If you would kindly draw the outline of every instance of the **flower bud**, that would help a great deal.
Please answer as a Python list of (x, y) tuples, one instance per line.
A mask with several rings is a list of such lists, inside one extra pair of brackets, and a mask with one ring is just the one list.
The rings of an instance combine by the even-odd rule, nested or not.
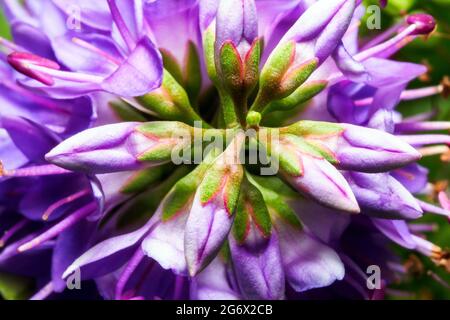
[(144, 123), (133, 122), (107, 125), (86, 130), (62, 142), (46, 155), (47, 160), (66, 169), (94, 174), (141, 169), (147, 167), (159, 165), (171, 160), (172, 152), (191, 144), (192, 128), (184, 124), (175, 122), (158, 122)]
[(277, 146), (272, 146), (271, 154), (279, 158), (281, 175), (296, 189), (301, 193), (328, 207), (353, 213), (359, 213), (359, 206), (346, 180), (339, 172), (318, 150), (304, 142), (301, 138), (289, 134), (280, 136), (280, 142)]
[(189, 273), (192, 277), (208, 265), (220, 249), (228, 234), (232, 226), (234, 215), (238, 200), (243, 173), (242, 165), (235, 161), (238, 158), (243, 141), (243, 136), (239, 135), (233, 141), (223, 154), (216, 159), (205, 176), (196, 193), (185, 230), (185, 252)]
[(228, 0), (226, 1), (221, 1), (217, 11), (215, 49), (215, 63), (218, 74), (223, 83), (233, 96), (244, 93), (246, 94), (257, 84), (259, 73), (259, 66), (261, 46), (261, 41), (257, 39), (258, 33), (258, 28), (256, 10), (256, 6), (253, 0)]
[(409, 145), (398, 138), (388, 133), (379, 130), (347, 124), (336, 124), (323, 122), (301, 121), (281, 130), (305, 138), (307, 142), (321, 149), (323, 153), (328, 154), (339, 169), (352, 170), (364, 172), (382, 172), (401, 167), (418, 160), (421, 156), (419, 152)]
[[(229, 235), (230, 250), (237, 279), (242, 292), (245, 298), (250, 299), (282, 299), (284, 295), (284, 276), (276, 233), (272, 233), (270, 216), (262, 195), (260, 191), (252, 184), (246, 180), (242, 185), (236, 212), (236, 216), (233, 227), (233, 232)], [(265, 281), (270, 277), (272, 281)]]

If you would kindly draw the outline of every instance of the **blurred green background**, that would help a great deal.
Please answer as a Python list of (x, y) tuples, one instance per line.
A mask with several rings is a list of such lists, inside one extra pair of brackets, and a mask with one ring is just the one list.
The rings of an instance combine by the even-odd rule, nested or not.
[[(450, 0), (389, 0), (389, 4), (382, 12), (382, 29), (386, 29), (391, 25), (399, 21), (407, 14), (415, 12), (426, 12), (432, 14), (438, 21), (438, 29), (430, 38), (416, 40), (401, 51), (398, 55), (399, 60), (424, 63), (430, 67), (428, 78), (415, 81), (410, 87), (421, 87), (439, 84), (443, 77), (450, 74)], [(396, 248), (403, 257), (405, 262), (413, 266), (407, 282), (393, 286), (400, 293), (389, 295), (389, 299), (450, 299), (450, 275), (440, 268), (435, 267), (428, 259), (418, 255), (411, 256), (411, 253)], [(401, 104), (400, 109), (406, 116), (437, 108), (438, 112), (436, 119), (450, 121), (450, 100), (439, 97), (434, 97)], [(450, 224), (444, 218), (427, 215), (423, 221), (436, 223), (439, 227), (439, 231), (429, 235), (429, 240), (447, 249), (450, 242)], [(434, 182), (449, 180), (450, 176), (450, 165), (441, 161), (438, 156), (423, 159), (421, 163), (430, 169), (430, 180)], [(20, 298), (22, 290), (27, 285), (18, 279), (8, 279), (11, 281), (0, 281), (0, 294), (8, 298)], [(10, 39), (8, 26), (0, 9), (0, 35)], [(362, 32), (366, 37), (371, 37), (380, 31), (368, 30), (362, 23)], [(377, 4), (378, 0), (365, 0), (366, 4)], [(435, 281), (436, 276), (444, 281)]]

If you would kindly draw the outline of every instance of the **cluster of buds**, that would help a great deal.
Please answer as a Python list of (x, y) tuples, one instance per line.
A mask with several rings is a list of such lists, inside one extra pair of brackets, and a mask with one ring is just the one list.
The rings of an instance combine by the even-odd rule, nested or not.
[[(52, 59), (69, 55), (57, 47), (55, 57), (43, 57), (7, 44), (9, 66), (30, 79), (21, 79), (22, 90), (32, 90), (33, 100), (52, 104), (54, 99), (84, 99), (88, 94), (100, 115), (113, 108), (114, 115), (60, 136), (51, 132), (53, 126), (2, 119), (2, 126), (29, 161), (39, 165), (17, 164), (10, 171), (2, 167), (1, 175), (5, 178), (57, 176), (60, 186), (75, 180), (75, 187), (44, 211), (44, 216), (56, 219), (64, 215), (62, 208), (68, 204), (75, 208), (72, 213), (42, 233), (34, 233), (16, 245), (19, 252), (26, 252), (47, 243), (54, 238), (61, 239), (59, 253), (75, 235), (82, 234), (89, 238), (54, 267), (51, 287), (61, 289), (61, 282), (79, 269), (82, 279), (94, 279), (102, 286), (107, 275), (114, 279), (113, 299), (150, 298), (173, 291), (172, 298), (183, 298), (183, 286), (189, 286), (189, 298), (217, 298), (274, 299), (292, 298), (310, 289), (326, 287), (345, 278), (346, 270), (355, 267), (347, 252), (335, 244), (361, 220), (396, 242), (429, 255), (442, 266), (449, 262), (440, 249), (410, 233), (405, 221), (420, 218), (426, 210), (449, 216), (448, 198), (441, 193), (442, 209), (414, 198), (421, 173), (416, 163), (422, 156), (423, 145), (438, 142), (449, 146), (448, 134), (424, 137), (402, 134), (423, 129), (449, 129), (448, 122), (430, 124), (419, 121), (402, 121), (394, 123), (392, 110), (400, 99), (445, 91), (442, 84), (437, 90), (405, 91), (406, 84), (424, 70), (413, 65), (403, 77), (379, 70), (380, 64), (394, 65), (393, 70), (407, 68), (387, 59), (405, 38), (428, 34), (434, 30), (435, 22), (429, 15), (409, 15), (396, 37), (385, 42), (381, 40), (358, 53), (347, 48), (343, 39), (353, 32), (351, 26), (357, 18), (358, 0), (293, 1), (292, 5), (280, 4), (280, 12), (265, 9), (265, 0), (200, 0), (179, 9), (185, 17), (197, 12), (201, 41), (193, 36), (184, 43), (184, 55), (164, 43), (173, 2), (135, 1), (130, 5), (108, 0), (98, 10), (111, 13), (104, 18), (106, 26), (115, 26), (110, 38), (106, 42), (102, 23), (86, 19), (91, 29), (100, 28), (97, 47), (80, 38), (72, 39), (70, 46), (97, 56), (107, 66), (93, 71), (86, 61), (60, 64)], [(174, 289), (155, 289), (145, 281), (157, 275)], [(40, 153), (32, 154), (25, 138), (31, 133), (43, 137), (34, 147)], [(322, 100), (327, 102), (310, 118), (304, 106)], [(72, 33), (68, 32), (50, 41), (64, 44)], [(259, 14), (268, 12), (271, 28), (259, 19)], [(404, 182), (405, 173), (413, 177), (413, 182)], [(384, 96), (391, 85), (394, 89), (388, 97)], [(293, 119), (288, 115), (304, 111)], [(294, 21), (288, 20), (299, 12)]]

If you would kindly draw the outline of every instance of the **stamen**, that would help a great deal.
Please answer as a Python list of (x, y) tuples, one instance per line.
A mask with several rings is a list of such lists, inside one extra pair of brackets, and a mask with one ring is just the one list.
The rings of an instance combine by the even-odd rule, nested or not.
[(403, 119), (403, 122), (415, 122), (426, 121), (431, 119), (437, 115), (437, 109), (433, 109), (433, 110), (417, 114), (413, 116), (408, 117)]
[(398, 135), (396, 136), (413, 146), (433, 145), (434, 144), (443, 144), (450, 145), (450, 136), (448, 135), (428, 134), (430, 135)]
[(4, 246), (7, 242), (10, 239), (19, 231), (28, 224), (29, 221), (24, 219), (19, 222), (6, 231), (5, 232), (2, 238), (0, 238), (0, 248)]
[(417, 199), (418, 202), (421, 208), (426, 212), (438, 215), (445, 216), (445, 217), (450, 218), (450, 211), (428, 203)]
[(138, 245), (138, 249), (128, 263), (124, 269), (117, 282), (116, 287), (115, 296), (117, 300), (121, 300), (123, 293), (125, 287), (128, 281), (142, 260), (145, 256), (145, 255), (142, 249)]
[(406, 274), (407, 270), (404, 265), (403, 265), (399, 263), (390, 261), (390, 262), (387, 263), (388, 267), (392, 270), (398, 273), (402, 274)]
[(442, 256), (443, 252), (441, 248), (432, 243), (425, 239), (415, 235), (412, 235), (413, 240), (416, 242), (416, 250), (425, 255), (429, 257), (434, 261), (439, 261)]
[[(52, 78), (55, 78), (68, 81), (83, 83), (92, 83), (97, 84), (102, 82), (104, 78), (100, 76), (88, 74), (74, 72), (62, 71), (49, 68), (42, 66), (31, 64), (25, 66), (30, 70), (37, 72), (46, 76)], [(54, 83), (53, 79), (52, 80), (52, 84)]]
[(354, 59), (361, 62), (371, 57), (377, 56), (379, 54), (384, 52), (388, 52), (390, 54), (397, 51), (416, 38), (412, 35), (416, 29), (416, 25), (410, 25), (393, 38), (378, 45), (361, 52), (354, 56)]
[(34, 248), (51, 239), (55, 237), (65, 230), (72, 226), (79, 221), (93, 213), (97, 207), (97, 203), (91, 203), (79, 209), (46, 231), (30, 241), (20, 246), (18, 249), (19, 252), (23, 252)]
[(427, 35), (434, 31), (436, 23), (432, 16), (425, 14), (414, 14), (407, 17), (406, 22), (409, 26), (392, 38), (382, 43), (358, 53), (354, 58), (358, 61), (363, 61), (371, 57), (373, 57), (383, 53), (384, 56), (389, 56), (396, 52), (414, 39), (419, 35)]
[(51, 281), (46, 285), (34, 295), (29, 299), (32, 300), (43, 300), (45, 299), (52, 294), (54, 289), (53, 284)]
[[(404, 101), (408, 101), (413, 100), (424, 98), (440, 94), (443, 94), (445, 87), (441, 84), (441, 85), (417, 89), (406, 90), (401, 93), (400, 99)], [(367, 106), (373, 104), (373, 97), (358, 100), (354, 101), (356, 106)]]
[(20, 47), (14, 43), (2, 37), (0, 37), (0, 50), (1, 50), (6, 54), (10, 54), (15, 51), (23, 51), (25, 50), (21, 47)]
[(369, 48), (373, 47), (385, 41), (390, 38), (393, 34), (398, 33), (398, 31), (404, 27), (404, 22), (402, 22), (394, 25), (383, 32), (379, 35), (375, 37), (363, 46), (362, 49), (364, 51)]
[(80, 191), (62, 199), (56, 202), (47, 208), (42, 217), (43, 221), (47, 221), (51, 215), (53, 213), (58, 209), (65, 205), (91, 193), (91, 190), (87, 189)]
[(428, 156), (443, 155), (450, 151), (450, 149), (448, 146), (444, 145), (438, 145), (436, 146), (426, 147), (418, 149), (418, 150), (422, 155), (424, 157)]
[(450, 162), (450, 150), (448, 151), (447, 152), (442, 154), (441, 157), (441, 161), (444, 162)]
[(405, 132), (407, 133), (423, 131), (433, 131), (446, 130), (450, 130), (450, 121), (434, 121), (436, 122), (430, 121), (432, 122), (402, 122), (395, 125), (395, 128), (397, 132)]
[(54, 175), (63, 174), (69, 174), (74, 172), (59, 167), (51, 164), (49, 165), (33, 166), (10, 170), (6, 170), (0, 160), (0, 177), (17, 177), (40, 176)]
[(443, 208), (447, 210), (450, 210), (450, 200), (447, 195), (444, 191), (440, 191), (442, 192), (439, 192), (438, 197), (440, 203)]
[(120, 65), (121, 63), (120, 61), (111, 55), (104, 51), (81, 39), (75, 37), (71, 39), (74, 43), (90, 51), (95, 53), (111, 62), (112, 63), (116, 65)]
[(115, 1), (116, 0), (107, 0), (111, 13), (113, 19), (124, 41), (127, 46), (128, 50), (132, 51), (135, 47), (136, 46), (136, 42), (126, 24), (119, 10)]
[(414, 233), (434, 232), (435, 232), (439, 229), (439, 225), (435, 223), (425, 223), (421, 224), (419, 223), (413, 223), (415, 224), (410, 224), (409, 227), (410, 231)]
[(450, 289), (450, 285), (438, 275), (432, 271), (430, 269), (427, 273), (430, 277), (445, 288), (448, 289)]
[(50, 76), (44, 72), (43, 73), (38, 70), (34, 70), (30, 67), (34, 66), (43, 67), (44, 70), (60, 70), (60, 65), (53, 61), (30, 53), (24, 52), (19, 52), (15, 51), (7, 56), (7, 61), (14, 69), (23, 74), (42, 83), (50, 86), (54, 84), (54, 81), (51, 76)]
[(40, 106), (51, 110), (57, 112), (68, 114), (70, 114), (70, 111), (61, 107), (61, 106), (51, 100), (41, 96), (34, 94), (22, 87), (18, 85), (14, 82), (6, 80), (5, 79), (2, 83), (5, 87), (15, 92), (23, 97), (25, 97), (32, 102)]

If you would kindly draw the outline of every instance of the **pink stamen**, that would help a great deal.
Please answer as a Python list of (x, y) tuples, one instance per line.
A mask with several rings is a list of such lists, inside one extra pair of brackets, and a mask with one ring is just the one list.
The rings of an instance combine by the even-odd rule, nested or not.
[(438, 215), (444, 216), (448, 218), (450, 218), (450, 211), (428, 203), (420, 200), (417, 200), (421, 208), (426, 212)]
[(2, 37), (0, 37), (0, 46), (1, 50), (7, 54), (10, 54), (15, 51), (26, 51), (21, 47), (20, 47), (14, 43)]
[[(17, 52), (17, 51), (8, 55), (7, 58), (8, 63), (16, 70), (21, 73), (30, 77), (42, 83), (50, 86), (54, 84), (54, 80), (44, 71), (49, 70), (60, 70), (60, 65), (53, 61), (36, 55), (31, 53), (25, 52)], [(33, 69), (32, 66), (43, 68), (44, 72), (40, 72), (39, 69)]]
[(434, 144), (443, 144), (450, 145), (450, 136), (448, 135), (428, 134), (430, 135), (398, 135), (396, 136), (413, 146), (433, 145)]
[[(400, 99), (404, 101), (408, 101), (413, 100), (424, 98), (440, 94), (444, 91), (444, 89), (443, 85), (437, 85), (439, 86), (434, 86), (425, 88), (409, 90), (406, 90), (401, 93)], [(363, 99), (357, 100), (356, 99), (355, 104), (357, 106), (367, 106), (372, 104), (374, 99), (371, 97)]]
[(450, 210), (450, 200), (447, 195), (444, 191), (441, 191), (438, 196), (439, 201), (442, 207), (447, 210)]
[(397, 35), (389, 40), (378, 45), (361, 52), (354, 56), (355, 60), (360, 61), (360, 62), (372, 57), (376, 56), (381, 53), (386, 52), (393, 53), (390, 51), (396, 52), (416, 37), (411, 35), (414, 33), (417, 27), (416, 25), (410, 25), (402, 31)]
[(450, 130), (450, 121), (437, 121), (435, 122), (432, 121), (428, 122), (403, 122), (396, 124), (395, 128), (397, 132), (410, 133), (418, 132), (423, 131), (433, 131), (446, 130)]
[(22, 220), (13, 226), (8, 230), (5, 232), (2, 238), (0, 238), (0, 248), (4, 246), (7, 242), (10, 239), (19, 231), (28, 224), (29, 221), (27, 220)]
[(75, 82), (84, 83), (92, 83), (97, 84), (101, 83), (104, 79), (103, 77), (95, 75), (81, 73), (64, 71), (57, 70), (53, 69), (43, 66), (31, 64), (27, 65), (27, 69), (38, 73), (46, 76), (52, 79), (52, 85), (54, 82), (53, 78), (57, 78), (57, 79)]
[(439, 227), (438, 224), (434, 223), (430, 223), (426, 224), (426, 223), (421, 224), (417, 223), (413, 223), (415, 224), (410, 224), (409, 227), (410, 231), (414, 233), (415, 233), (434, 232), (438, 230)]
[(113, 19), (129, 51), (131, 51), (135, 48), (136, 44), (136, 42), (126, 24), (119, 10), (115, 1), (116, 0), (107, 0), (111, 13)]
[(49, 165), (33, 166), (10, 170), (6, 170), (0, 161), (0, 177), (17, 177), (40, 176), (54, 175), (63, 174), (67, 174), (74, 173), (70, 171), (51, 164)]
[(20, 246), (18, 249), (19, 252), (23, 252), (34, 248), (55, 237), (65, 230), (72, 226), (78, 222), (91, 214), (95, 211), (97, 207), (97, 203), (91, 203), (79, 209), (46, 231), (30, 241)]
[(421, 253), (429, 257), (434, 260), (437, 260), (441, 258), (442, 254), (442, 249), (429, 241), (421, 237), (414, 235), (411, 236), (416, 244), (416, 250)]
[(80, 191), (62, 199), (56, 202), (47, 208), (42, 217), (43, 220), (48, 220), (49, 218), (55, 211), (63, 206), (76, 200), (83, 197), (83, 196), (91, 194), (91, 190), (87, 189)]
[(34, 295), (29, 299), (32, 300), (43, 300), (45, 299), (52, 294), (54, 289), (53, 284), (51, 281), (46, 285)]
[(121, 63), (120, 61), (111, 55), (104, 51), (81, 39), (79, 38), (75, 38), (75, 37), (71, 39), (74, 43), (90, 51), (95, 53), (111, 62), (112, 63), (116, 65), (120, 65)]

